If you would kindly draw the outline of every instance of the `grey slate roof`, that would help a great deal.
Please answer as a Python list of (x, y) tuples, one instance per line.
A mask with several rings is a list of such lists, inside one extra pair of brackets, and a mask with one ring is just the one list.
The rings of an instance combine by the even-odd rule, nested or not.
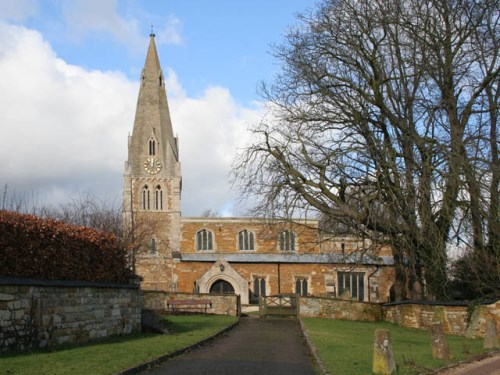
[(318, 263), (327, 264), (331, 263), (346, 264), (353, 264), (382, 265), (387, 266), (394, 265), (394, 260), (392, 256), (384, 256), (376, 257), (362, 256), (358, 254), (343, 255), (341, 254), (297, 254), (293, 253), (269, 254), (263, 254), (253, 253), (249, 254), (239, 253), (181, 253), (181, 261), (186, 262), (214, 262), (222, 258), (229, 262), (240, 263)]

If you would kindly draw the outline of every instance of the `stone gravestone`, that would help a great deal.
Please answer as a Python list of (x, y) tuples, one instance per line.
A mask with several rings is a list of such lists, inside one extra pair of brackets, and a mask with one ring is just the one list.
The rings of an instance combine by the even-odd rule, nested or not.
[(372, 370), (374, 374), (389, 375), (396, 374), (396, 368), (394, 356), (392, 348), (392, 344), (391, 340), (390, 331), (386, 329), (377, 329), (375, 332), (375, 336), (373, 358), (373, 363)]
[(499, 343), (497, 335), (496, 324), (495, 320), (490, 317), (486, 319), (486, 322), (484, 340), (483, 347), (487, 349), (493, 348), (497, 348), (499, 347)]
[(432, 354), (433, 358), (438, 359), (443, 359), (447, 360), (450, 359), (450, 354), (448, 345), (441, 322), (433, 322), (430, 328), (431, 334), (431, 338)]

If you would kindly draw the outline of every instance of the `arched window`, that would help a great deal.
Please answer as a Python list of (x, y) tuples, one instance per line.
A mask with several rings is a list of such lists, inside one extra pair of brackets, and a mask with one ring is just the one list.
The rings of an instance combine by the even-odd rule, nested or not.
[(290, 252), (294, 252), (295, 250), (295, 241), (296, 237), (294, 232), (289, 230), (283, 230), (279, 235), (279, 248), (281, 251)]
[(300, 295), (302, 296), (306, 296), (308, 293), (308, 282), (306, 278), (297, 278), (295, 284), (295, 293)]
[(155, 189), (155, 210), (163, 210), (163, 193), (160, 185), (157, 185)]
[(144, 210), (149, 210), (150, 208), (150, 191), (148, 186), (146, 185), (142, 188), (141, 195), (141, 208)]
[(157, 244), (155, 239), (153, 237), (150, 242), (150, 253), (153, 255), (157, 253)]
[(266, 296), (266, 281), (264, 277), (255, 277), (253, 283), (253, 291), (250, 296), (250, 302), (253, 303), (258, 303), (259, 301), (259, 296)]
[(197, 250), (201, 251), (206, 250), (213, 250), (212, 232), (208, 230), (204, 229), (199, 231), (198, 230), (196, 237), (197, 246)]
[(149, 154), (150, 156), (154, 156), (156, 153), (156, 142), (152, 136), (149, 141), (149, 150), (148, 148)]
[(252, 232), (245, 229), (245, 230), (239, 232), (238, 235), (238, 249), (241, 250), (255, 250), (254, 243), (254, 235)]

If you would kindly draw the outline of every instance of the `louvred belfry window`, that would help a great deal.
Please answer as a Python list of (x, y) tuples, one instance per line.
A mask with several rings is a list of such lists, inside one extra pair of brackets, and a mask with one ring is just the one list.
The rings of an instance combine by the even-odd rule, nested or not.
[(152, 156), (156, 155), (156, 140), (155, 142), (154, 138), (150, 138), (148, 146), (148, 151), (150, 156)]
[(146, 185), (142, 188), (141, 193), (141, 208), (144, 210), (149, 210), (150, 208), (150, 191), (148, 186)]

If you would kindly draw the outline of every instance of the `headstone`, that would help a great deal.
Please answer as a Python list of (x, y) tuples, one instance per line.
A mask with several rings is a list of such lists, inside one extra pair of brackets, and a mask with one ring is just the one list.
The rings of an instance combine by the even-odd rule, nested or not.
[(375, 332), (375, 336), (373, 358), (373, 363), (372, 370), (374, 374), (389, 375), (396, 374), (396, 368), (394, 356), (392, 348), (392, 344), (391, 340), (390, 331), (386, 329), (377, 329)]
[(430, 328), (431, 334), (431, 338), (432, 354), (433, 358), (438, 359), (443, 359), (447, 360), (450, 359), (450, 354), (448, 345), (441, 322), (433, 322)]
[(490, 317), (486, 319), (486, 322), (484, 340), (483, 347), (487, 349), (493, 348), (497, 348), (499, 347), (499, 343), (497, 335), (496, 324), (495, 320)]

